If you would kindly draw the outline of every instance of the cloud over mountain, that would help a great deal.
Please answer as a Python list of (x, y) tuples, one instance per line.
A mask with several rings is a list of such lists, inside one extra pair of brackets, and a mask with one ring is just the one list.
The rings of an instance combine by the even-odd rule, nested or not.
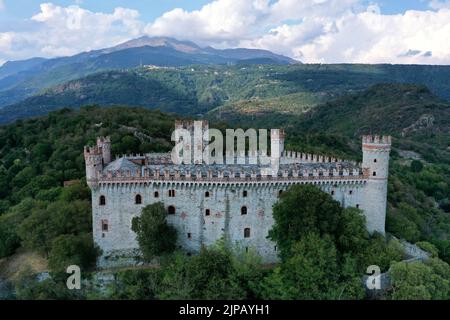
[[(416, 63), (425, 64), (450, 64), (450, 42), (446, 40), (450, 31), (450, 0), (433, 0), (429, 2), (430, 9), (425, 11), (410, 10), (400, 14), (383, 14), (377, 4), (365, 5), (363, 0), (255, 0), (251, 1), (215, 0), (196, 10), (190, 11), (178, 8), (168, 11), (151, 22), (143, 21), (137, 9), (117, 8), (111, 13), (93, 12), (82, 8), (82, 4), (64, 7), (49, 3), (40, 4), (40, 12), (31, 17), (32, 28), (28, 30), (0, 32), (0, 60), (19, 59), (34, 56), (58, 56), (107, 47), (141, 35), (169, 36), (217, 47), (245, 47), (267, 49), (306, 62)], [(416, 51), (421, 54), (409, 54)]]

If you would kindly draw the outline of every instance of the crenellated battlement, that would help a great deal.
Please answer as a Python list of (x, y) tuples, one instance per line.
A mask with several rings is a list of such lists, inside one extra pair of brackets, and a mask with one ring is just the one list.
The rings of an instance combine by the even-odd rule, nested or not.
[(333, 168), (299, 168), (281, 169), (276, 176), (271, 175), (268, 171), (255, 169), (251, 170), (234, 169), (202, 170), (193, 168), (192, 170), (181, 170), (178, 168), (146, 168), (144, 167), (133, 170), (112, 170), (102, 172), (99, 178), (99, 182), (116, 182), (120, 183), (124, 180), (131, 181), (153, 181), (157, 180), (184, 181), (200, 181), (207, 180), (213, 182), (244, 181), (268, 181), (280, 179), (283, 180), (322, 180), (345, 179), (351, 180), (368, 178), (368, 171), (357, 167), (342, 167), (338, 166)]
[[(338, 158), (331, 156), (316, 154), (304, 153), (292, 151), (284, 151), (282, 155), (282, 162), (283, 164), (283, 159), (288, 160), (284, 162), (291, 163), (339, 163), (344, 162), (344, 159)], [(355, 166), (361, 166), (355, 161), (349, 161)]]
[(377, 135), (365, 135), (363, 136), (362, 137), (362, 143), (365, 144), (376, 144), (387, 145), (391, 145), (392, 140), (391, 136), (387, 135), (381, 135), (383, 136)]
[(84, 149), (84, 154), (85, 158), (89, 156), (97, 156), (102, 154), (102, 149), (97, 146), (85, 146)]
[(196, 124), (203, 128), (204, 129), (208, 129), (209, 125), (209, 122), (206, 120), (175, 120), (175, 129), (182, 129), (193, 130)]
[(98, 137), (97, 140), (97, 146), (101, 146), (105, 144), (106, 143), (111, 143), (110, 137), (108, 136), (104, 137)]

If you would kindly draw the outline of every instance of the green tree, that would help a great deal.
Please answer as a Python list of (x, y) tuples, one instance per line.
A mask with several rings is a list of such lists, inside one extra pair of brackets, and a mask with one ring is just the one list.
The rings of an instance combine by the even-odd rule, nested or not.
[(52, 213), (46, 209), (35, 209), (29, 217), (24, 220), (20, 225), (17, 233), (22, 240), (22, 244), (26, 247), (38, 251), (46, 256), (50, 252), (52, 241), (58, 234), (57, 228), (52, 222)]
[(392, 262), (395, 262), (403, 260), (403, 250), (401, 245), (398, 240), (394, 239), (386, 239), (386, 237), (378, 233), (374, 233), (371, 237), (366, 248), (363, 249), (358, 256), (361, 257), (362, 262), (363, 272), (369, 265), (376, 265), (380, 267), (382, 271), (387, 271), (389, 268)]
[(0, 257), (8, 256), (14, 253), (14, 252), (20, 245), (21, 240), (18, 234), (18, 228), (21, 223), (31, 214), (32, 210), (36, 210), (40, 209), (45, 208), (45, 203), (41, 201), (37, 201), (29, 198), (27, 198), (17, 205), (10, 208), (8, 212), (0, 217)]
[(245, 290), (239, 286), (239, 282), (236, 281), (235, 270), (233, 266), (233, 262), (229, 251), (212, 247), (214, 248), (203, 248), (198, 255), (191, 257), (187, 257), (181, 254), (176, 254), (164, 267), (164, 272), (158, 297), (161, 299), (243, 299), (246, 297)]
[(60, 199), (66, 202), (71, 202), (75, 200), (85, 200), (90, 201), (91, 199), (91, 194), (90, 190), (86, 184), (84, 183), (79, 182), (67, 187), (63, 188), (62, 193), (61, 191)]
[(446, 300), (450, 299), (450, 266), (439, 259), (433, 258), (423, 263), (419, 261), (410, 263), (404, 262), (394, 263), (391, 268), (390, 273), (392, 281), (393, 290), (392, 295), (392, 299), (401, 300), (429, 300), (431, 299)]
[[(354, 272), (354, 266), (351, 267), (351, 275), (347, 274), (343, 277), (339, 263), (338, 252), (335, 246), (333, 238), (328, 235), (320, 236), (315, 233), (308, 233), (301, 238), (298, 242), (293, 245), (290, 256), (270, 275), (263, 281), (262, 288), (262, 295), (264, 299), (361, 299), (364, 295), (363, 289), (359, 278)], [(345, 264), (348, 273), (349, 264)]]
[(157, 293), (161, 285), (161, 273), (160, 269), (150, 269), (146, 270), (127, 270), (118, 272), (116, 280), (111, 287), (111, 298), (115, 299), (138, 300), (153, 300), (157, 298)]
[(23, 244), (27, 247), (38, 251), (47, 256), (51, 249), (53, 241), (57, 236), (65, 234), (80, 234), (90, 232), (91, 226), (91, 207), (89, 201), (77, 200), (70, 203), (59, 201), (52, 203), (45, 208), (33, 209), (31, 215), (24, 220), (20, 225), (18, 229), (18, 234), (22, 240)]
[(311, 233), (316, 233), (320, 235), (328, 234), (333, 236), (337, 235), (340, 217), (342, 209), (339, 203), (333, 199), (330, 195), (311, 185), (293, 185), (287, 191), (282, 194), (280, 200), (273, 206), (273, 215), (275, 223), (269, 233), (269, 238), (276, 242), (279, 246), (281, 259), (288, 258), (293, 243), (297, 242), (304, 234)]
[(16, 298), (20, 300), (68, 300), (83, 299), (83, 296), (80, 290), (69, 290), (66, 285), (65, 278), (58, 279), (50, 278), (43, 280), (37, 279), (37, 275), (32, 273), (29, 269), (21, 272), (18, 279), (15, 284)]
[(69, 265), (77, 265), (83, 270), (90, 269), (95, 265), (96, 259), (99, 254), (99, 249), (93, 244), (92, 234), (82, 234), (77, 236), (73, 235), (63, 235), (59, 236), (53, 240), (52, 247), (49, 256), (49, 266), (52, 271), (64, 273)]
[(421, 172), (423, 168), (423, 165), (421, 161), (419, 160), (413, 160), (410, 165), (411, 171), (412, 171), (416, 173)]
[(351, 252), (356, 254), (362, 252), (367, 246), (369, 242), (369, 234), (366, 227), (366, 220), (361, 210), (354, 208), (347, 208), (343, 210), (339, 220), (339, 228), (338, 232), (337, 245), (340, 252)]
[(167, 213), (162, 202), (158, 202), (147, 206), (143, 209), (140, 217), (133, 218), (132, 223), (132, 229), (137, 235), (137, 239), (141, 250), (145, 260), (150, 261), (156, 256), (173, 252), (176, 248), (177, 234), (175, 228), (167, 224), (166, 217), (167, 217)]

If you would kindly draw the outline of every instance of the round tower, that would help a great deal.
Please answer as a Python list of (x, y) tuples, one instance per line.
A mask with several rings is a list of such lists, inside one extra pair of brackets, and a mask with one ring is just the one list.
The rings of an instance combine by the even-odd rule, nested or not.
[(84, 149), (84, 154), (86, 170), (86, 177), (87, 183), (90, 187), (94, 186), (97, 180), (98, 171), (99, 173), (103, 168), (103, 161), (102, 163), (103, 157), (102, 152), (97, 146), (93, 147), (89, 147), (85, 146)]
[(368, 181), (365, 190), (364, 203), (362, 207), (366, 217), (367, 227), (370, 232), (375, 232), (385, 233), (385, 227), (387, 200), (387, 193), (389, 169), (389, 156), (391, 148), (391, 136), (362, 136), (362, 144), (363, 158), (362, 167), (368, 175)]

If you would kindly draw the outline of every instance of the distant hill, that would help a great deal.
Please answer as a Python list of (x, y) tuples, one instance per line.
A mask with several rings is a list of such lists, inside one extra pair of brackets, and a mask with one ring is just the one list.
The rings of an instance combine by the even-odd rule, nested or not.
[(131, 68), (143, 65), (170, 66), (183, 66), (195, 64), (236, 64), (243, 60), (248, 64), (260, 63), (285, 64), (293, 64), (298, 62), (290, 58), (264, 50), (238, 48), (221, 50), (209, 47), (202, 48), (191, 42), (164, 37), (141, 37), (110, 48), (81, 53), (73, 56), (50, 59), (33, 58), (29, 60), (10, 62), (5, 63), (0, 69), (0, 107), (14, 103), (45, 88), (85, 76), (103, 70)]
[[(16, 119), (42, 114), (64, 107), (77, 108), (84, 105), (98, 104), (103, 106), (126, 105), (139, 106), (187, 115), (204, 116), (214, 119), (231, 120), (241, 117), (249, 117), (253, 118), (266, 113), (277, 113), (300, 114), (318, 105), (345, 95), (360, 92), (378, 83), (412, 83), (429, 87), (432, 93), (450, 101), (450, 66), (389, 65), (314, 65), (298, 64), (294, 65), (238, 64), (232, 66), (199, 64), (187, 66), (167, 67), (153, 66), (100, 72), (78, 79), (54, 86), (15, 104), (0, 109), (0, 123), (12, 122)], [(123, 54), (123, 49), (110, 54)], [(103, 59), (99, 57), (98, 64)]]
[(207, 118), (211, 120), (230, 123), (234, 126), (249, 127), (282, 127), (289, 131), (289, 136), (294, 140), (309, 135), (326, 135), (353, 140), (358, 149), (360, 136), (364, 134), (389, 134), (394, 136), (397, 147), (416, 151), (423, 157), (438, 162), (450, 163), (450, 103), (436, 96), (425, 86), (409, 84), (377, 84), (363, 91), (342, 96), (328, 101), (314, 105), (314, 96), (303, 96), (293, 100), (286, 96), (279, 98), (278, 102), (282, 107), (276, 108), (269, 103), (278, 99), (271, 99), (261, 102), (261, 108), (255, 101), (244, 104), (234, 104), (230, 106), (217, 108), (208, 113)]

